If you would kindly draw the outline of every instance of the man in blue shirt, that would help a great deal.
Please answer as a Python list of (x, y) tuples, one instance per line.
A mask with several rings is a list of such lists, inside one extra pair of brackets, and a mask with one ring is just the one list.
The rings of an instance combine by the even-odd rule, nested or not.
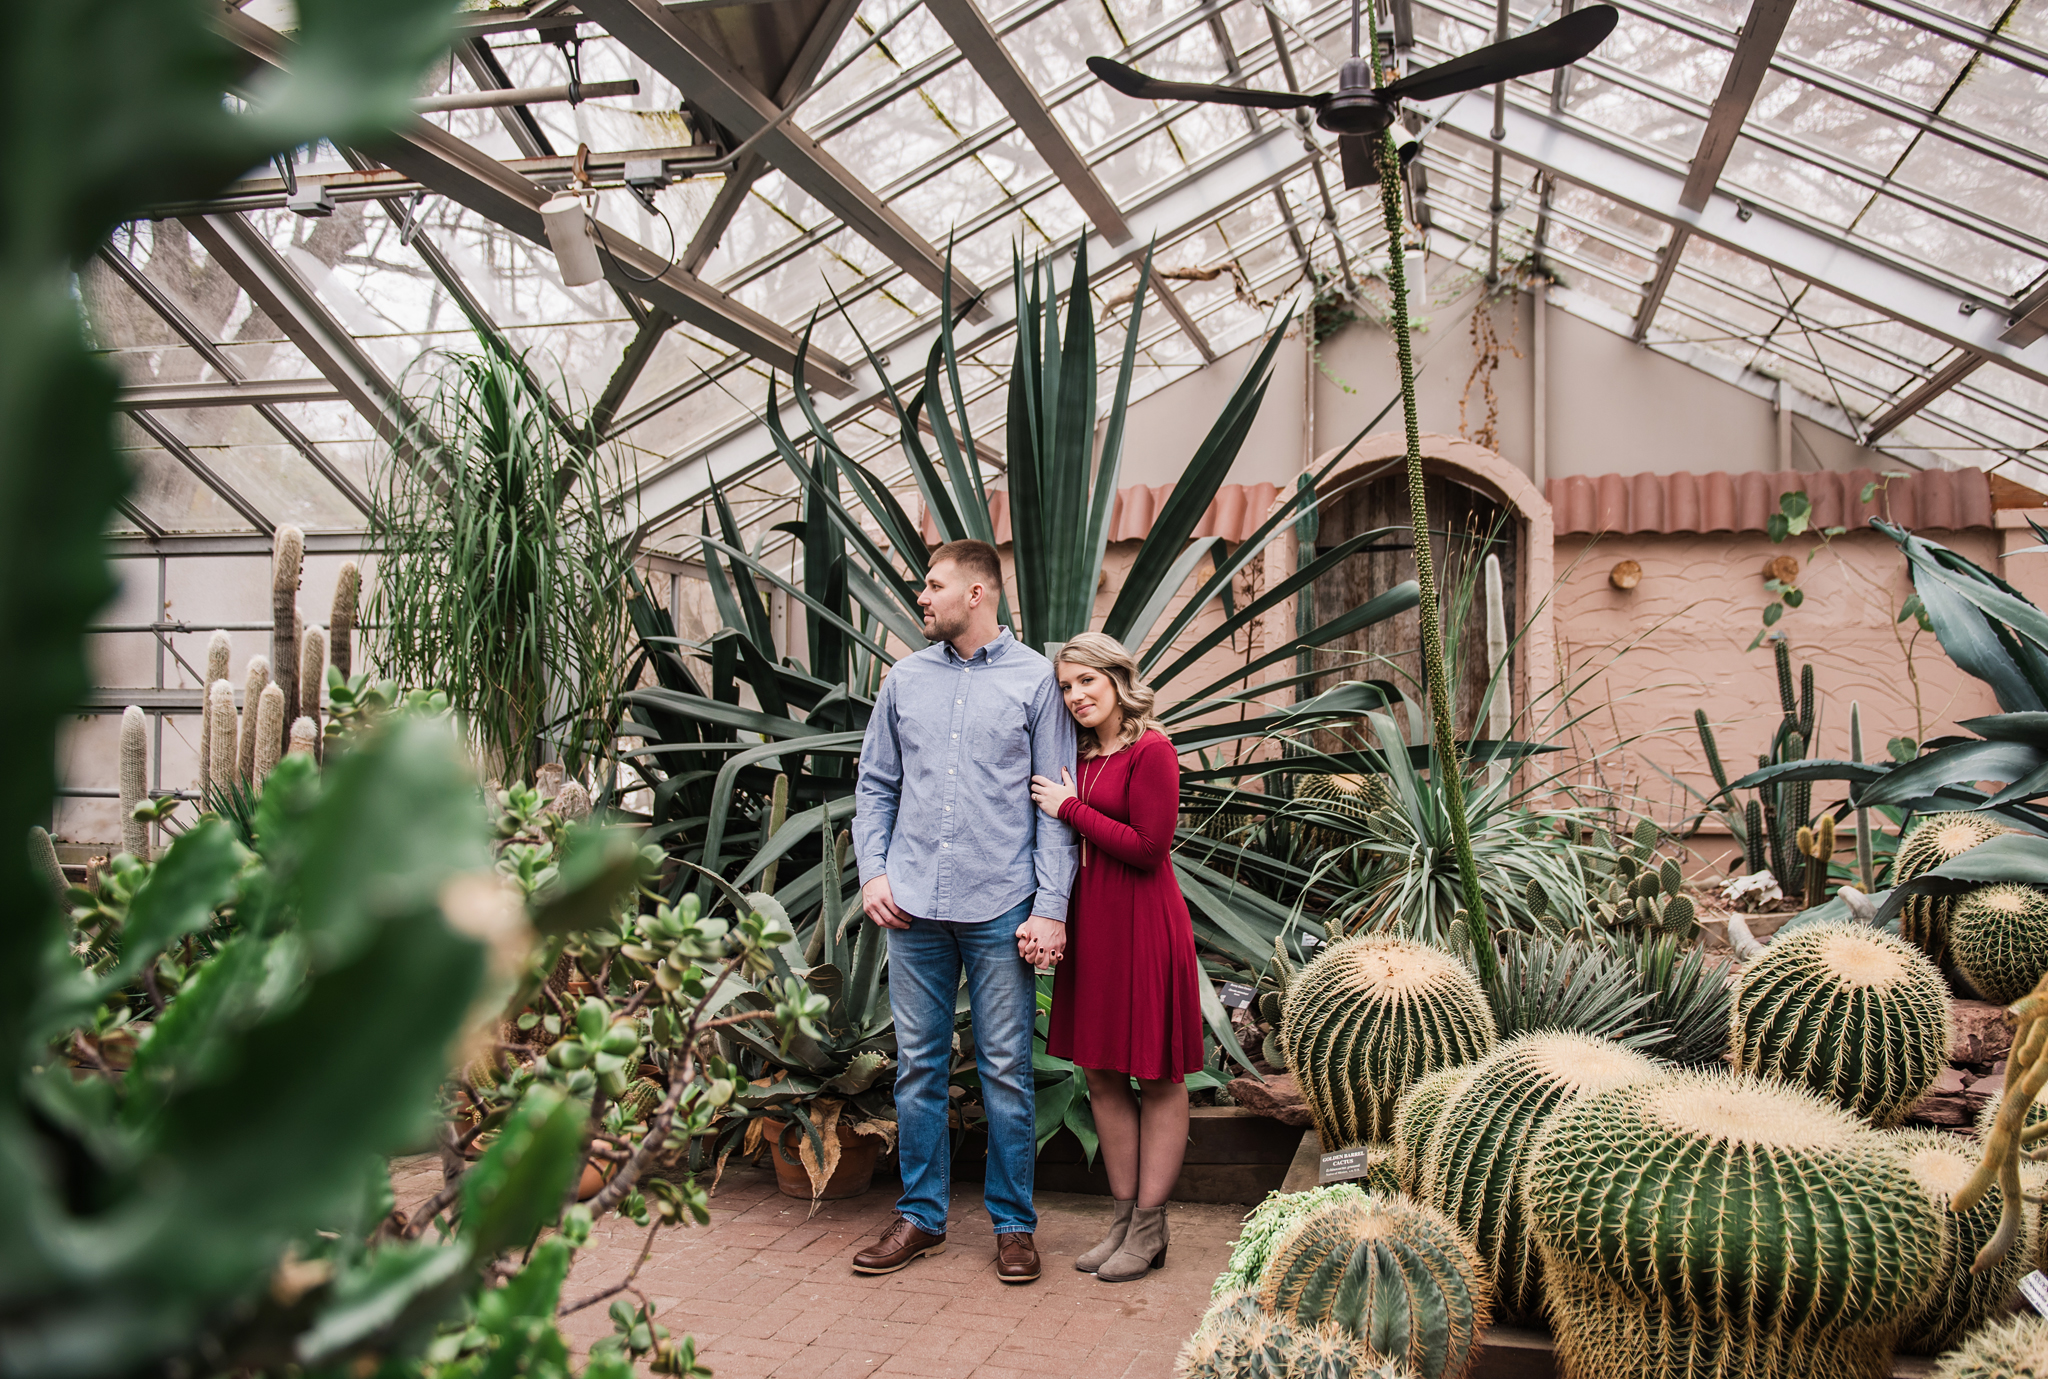
[(1075, 764), (1075, 730), (1049, 662), (997, 623), (1002, 574), (995, 549), (982, 541), (955, 541), (933, 552), (920, 605), (930, 646), (895, 663), (877, 696), (860, 757), (853, 831), (866, 915), (889, 931), (889, 986), (899, 1048), (895, 1090), (903, 1187), (896, 1222), (854, 1260), (857, 1273), (889, 1273), (944, 1249), (950, 1178), (948, 1091), (957, 989), (965, 969), (989, 1138), (984, 1200), (997, 1236), (997, 1277), (1010, 1284), (1039, 1278), (1032, 1190), (1036, 1143), (1035, 1094), (1031, 1066), (1036, 966), (1057, 962), (1065, 947), (1065, 917), (1077, 857), (1069, 828), (1036, 812), (1028, 788), (1033, 773), (1056, 779)]

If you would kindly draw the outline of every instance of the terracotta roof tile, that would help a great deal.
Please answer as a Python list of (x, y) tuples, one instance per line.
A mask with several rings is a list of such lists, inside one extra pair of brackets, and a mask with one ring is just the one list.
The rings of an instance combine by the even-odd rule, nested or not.
[(1547, 489), (1558, 535), (1762, 531), (1784, 492), (1803, 491), (1813, 500), (1812, 525), (1859, 527), (1875, 516), (1886, 516), (1904, 526), (1936, 531), (1993, 526), (1994, 505), (1990, 480), (1982, 470), (1926, 470), (1892, 482), (1867, 503), (1861, 499), (1864, 486), (1881, 480), (1878, 471), (1672, 474), (1573, 476), (1550, 480)]

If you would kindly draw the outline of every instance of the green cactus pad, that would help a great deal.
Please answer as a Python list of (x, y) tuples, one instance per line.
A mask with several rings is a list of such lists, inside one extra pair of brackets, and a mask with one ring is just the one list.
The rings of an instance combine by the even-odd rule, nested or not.
[(1524, 1183), (1564, 1371), (1582, 1379), (1657, 1376), (1661, 1379), (1813, 1379), (1886, 1374), (1893, 1333), (1932, 1288), (1942, 1249), (1944, 1219), (1892, 1143), (1841, 1108), (1798, 1086), (1689, 1070), (1578, 1099), (1554, 1112), (1529, 1157)]
[(1489, 1311), (1488, 1291), (1479, 1261), (1441, 1212), (1402, 1197), (1374, 1194), (1360, 1201), (1332, 1203), (1301, 1221), (1276, 1247), (1259, 1290), (1261, 1305), (1301, 1327), (1335, 1324), (1353, 1333), (1373, 1352), (1405, 1363), (1418, 1379), (1460, 1379), (1470, 1370)]
[(1422, 1199), (1439, 1208), (1453, 1222), (1487, 1267), (1498, 1312), (1523, 1319), (1541, 1313), (1540, 1266), (1525, 1220), (1521, 1174), (1538, 1133), (1556, 1109), (1580, 1097), (1659, 1077), (1668, 1067), (1609, 1041), (1577, 1033), (1547, 1031), (1514, 1037), (1476, 1064), (1445, 1102), (1423, 1152)]
[(1980, 1275), (1971, 1271), (1976, 1256), (1998, 1231), (2003, 1197), (1996, 1184), (1977, 1205), (1960, 1215), (1948, 1211), (1948, 1204), (1971, 1177), (1983, 1153), (1970, 1141), (1937, 1130), (1913, 1129), (1886, 1133), (1947, 1224), (1935, 1286), (1900, 1331), (1899, 1350), (1930, 1356), (1955, 1345), (1964, 1335), (2004, 1312), (2021, 1279), (2031, 1268), (2036, 1221), (2031, 1213), (2022, 1216), (2022, 1238), (2000, 1263)]
[(1734, 1071), (1802, 1083), (1884, 1127), (1898, 1124), (1946, 1066), (1953, 1031), (1947, 984), (1927, 955), (1904, 941), (1865, 926), (1844, 923), (1812, 925), (1776, 939), (1738, 978), (1729, 1013)]
[(1953, 898), (1953, 908), (1948, 918), (1948, 952), (1957, 969), (1987, 1001), (2006, 1005), (2028, 994), (2048, 969), (2048, 892), (2023, 884), (1999, 884), (1977, 888)]
[(1279, 1043), (1308, 1103), (1325, 1151), (1390, 1139), (1396, 1103), (1409, 1086), (1436, 1069), (1474, 1061), (1496, 1044), (1496, 1027), (1483, 991), (1469, 969), (1448, 953), (1405, 938), (1377, 935), (1336, 942), (1301, 971), (1288, 993)]
[[(1982, 814), (1966, 812), (1923, 815), (1902, 838), (1894, 860), (1894, 884), (1912, 881), (1994, 836), (2015, 831)], [(1955, 895), (1933, 896), (1909, 896), (1900, 913), (1900, 934), (1939, 962), (1947, 952), (1949, 923), (1956, 901)]]
[(1261, 1042), (1260, 1056), (1268, 1067), (1276, 1069), (1287, 1067), (1286, 1055), (1278, 1029), (1266, 1033)]
[(1277, 1243), (1302, 1220), (1331, 1203), (1365, 1200), (1366, 1191), (1355, 1183), (1346, 1183), (1291, 1193), (1271, 1192), (1246, 1218), (1226, 1265), (1212, 1287), (1211, 1317), (1230, 1299), (1244, 1295), (1244, 1290), (1256, 1288)]
[(1474, 1065), (1467, 1064), (1439, 1070), (1420, 1079), (1404, 1094), (1397, 1105), (1394, 1137), (1396, 1174), (1403, 1190), (1420, 1200), (1428, 1200), (1429, 1194), (1424, 1178), (1426, 1167), (1423, 1151), (1446, 1103), (1471, 1076)]
[(1969, 1336), (1959, 1348), (1939, 1361), (1935, 1371), (1937, 1379), (2048, 1379), (2048, 1318), (2022, 1316), (1988, 1325)]

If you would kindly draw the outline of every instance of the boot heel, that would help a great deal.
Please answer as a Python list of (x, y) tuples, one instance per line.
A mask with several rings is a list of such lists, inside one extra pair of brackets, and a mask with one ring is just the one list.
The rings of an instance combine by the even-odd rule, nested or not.
[(1150, 1268), (1157, 1269), (1163, 1268), (1166, 1261), (1168, 1250), (1163, 1247), (1153, 1259)]

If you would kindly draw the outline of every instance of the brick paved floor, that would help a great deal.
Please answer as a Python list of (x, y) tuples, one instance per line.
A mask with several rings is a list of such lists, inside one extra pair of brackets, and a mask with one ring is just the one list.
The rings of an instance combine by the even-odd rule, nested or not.
[[(1004, 1285), (995, 1278), (992, 1230), (975, 1184), (956, 1184), (947, 1251), (890, 1276), (868, 1277), (852, 1274), (850, 1261), (891, 1219), (897, 1183), (882, 1180), (864, 1197), (825, 1204), (807, 1221), (808, 1204), (779, 1195), (771, 1173), (729, 1170), (713, 1200), (710, 1226), (666, 1229), (636, 1281), (666, 1327), (697, 1337), (699, 1357), (722, 1379), (758, 1379), (770, 1375), (825, 1379), (878, 1375), (947, 1379), (1167, 1379), (1176, 1352), (1199, 1318), (1246, 1208), (1178, 1203), (1170, 1208), (1172, 1246), (1167, 1267), (1134, 1284), (1108, 1284), (1072, 1269), (1072, 1259), (1097, 1241), (1110, 1212), (1107, 1198), (1040, 1193), (1038, 1244), (1046, 1270), (1035, 1285)], [(599, 1226), (563, 1293), (569, 1300), (618, 1280), (638, 1257), (646, 1233), (615, 1219)], [(394, 1166), (401, 1202), (425, 1198), (439, 1182), (439, 1170), (429, 1159)], [(612, 1328), (601, 1304), (564, 1320), (564, 1331), (579, 1351)]]

